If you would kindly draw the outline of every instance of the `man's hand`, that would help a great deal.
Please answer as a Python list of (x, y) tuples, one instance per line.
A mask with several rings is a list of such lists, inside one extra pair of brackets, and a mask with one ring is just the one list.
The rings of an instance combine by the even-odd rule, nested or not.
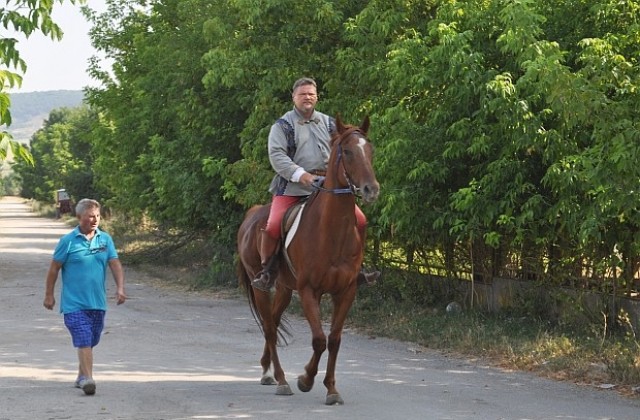
[(125, 295), (124, 291), (117, 291), (116, 293), (116, 297), (117, 305), (124, 304), (127, 298), (126, 293)]
[(299, 178), (299, 183), (303, 184), (305, 186), (312, 186), (313, 183), (316, 178), (316, 176), (306, 172)]
[(54, 308), (55, 304), (55, 298), (52, 296), (45, 296), (45, 298), (43, 304), (43, 305), (46, 309), (51, 310)]

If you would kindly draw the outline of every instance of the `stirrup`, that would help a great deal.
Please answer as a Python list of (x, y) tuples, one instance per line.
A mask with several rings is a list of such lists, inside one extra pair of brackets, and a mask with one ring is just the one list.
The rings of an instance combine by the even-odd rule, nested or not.
[(253, 279), (251, 283), (252, 287), (256, 288), (256, 289), (268, 292), (273, 285), (272, 277), (268, 271), (262, 270), (255, 279)]

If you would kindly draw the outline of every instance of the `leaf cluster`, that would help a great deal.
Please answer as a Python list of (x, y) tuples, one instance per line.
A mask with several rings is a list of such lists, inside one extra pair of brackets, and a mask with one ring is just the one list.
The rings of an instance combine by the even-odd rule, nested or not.
[[(63, 4), (64, 0), (15, 0), (6, 2), (6, 7), (0, 8), (0, 23), (6, 30), (10, 29), (23, 34), (27, 37), (38, 31), (54, 40), (60, 40), (63, 35), (62, 29), (52, 20), (51, 15), (55, 3)], [(27, 63), (20, 57), (17, 38), (0, 36), (0, 125), (8, 126), (12, 123), (10, 108), (11, 101), (4, 89), (19, 87), (23, 81), (20, 73), (25, 73), (27, 69)], [(4, 161), (10, 153), (24, 161), (33, 164), (33, 160), (27, 149), (21, 144), (13, 140), (9, 133), (3, 130), (0, 134), (0, 161)], [(67, 0), (72, 4), (85, 2), (83, 0)]]

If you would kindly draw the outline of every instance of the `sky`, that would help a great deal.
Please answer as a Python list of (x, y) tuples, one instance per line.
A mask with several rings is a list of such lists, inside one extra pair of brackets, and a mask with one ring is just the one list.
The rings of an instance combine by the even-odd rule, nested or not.
[[(81, 90), (87, 86), (98, 86), (97, 82), (86, 73), (89, 58), (97, 53), (91, 45), (88, 33), (91, 26), (84, 18), (81, 13), (78, 5), (72, 5), (67, 2), (61, 5), (56, 2), (53, 9), (53, 19), (61, 28), (64, 34), (62, 40), (55, 41), (39, 33), (34, 33), (27, 40), (23, 35), (9, 32), (8, 36), (12, 36), (19, 39), (18, 47), (21, 57), (27, 63), (27, 71), (23, 75), (23, 82), (21, 88), (12, 88), (11, 92), (22, 93), (38, 91), (63, 90)], [(106, 9), (104, 0), (88, 0), (88, 5), (100, 13)]]

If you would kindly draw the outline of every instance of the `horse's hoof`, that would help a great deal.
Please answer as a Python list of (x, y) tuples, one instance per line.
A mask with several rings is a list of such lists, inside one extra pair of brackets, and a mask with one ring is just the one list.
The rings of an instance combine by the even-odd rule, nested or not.
[(330, 394), (332, 395), (327, 395), (325, 404), (328, 405), (343, 405), (344, 401), (339, 394)]
[(313, 381), (310, 385), (306, 385), (302, 380), (303, 376), (302, 375), (298, 377), (297, 385), (299, 390), (302, 392), (309, 392), (313, 387)]
[(289, 385), (287, 384), (283, 384), (285, 385), (278, 385), (276, 392), (276, 395), (283, 395), (287, 396), (289, 395), (293, 395), (293, 393)]
[(261, 378), (260, 383), (262, 385), (276, 385), (277, 383), (275, 379), (271, 376), (266, 375)]

